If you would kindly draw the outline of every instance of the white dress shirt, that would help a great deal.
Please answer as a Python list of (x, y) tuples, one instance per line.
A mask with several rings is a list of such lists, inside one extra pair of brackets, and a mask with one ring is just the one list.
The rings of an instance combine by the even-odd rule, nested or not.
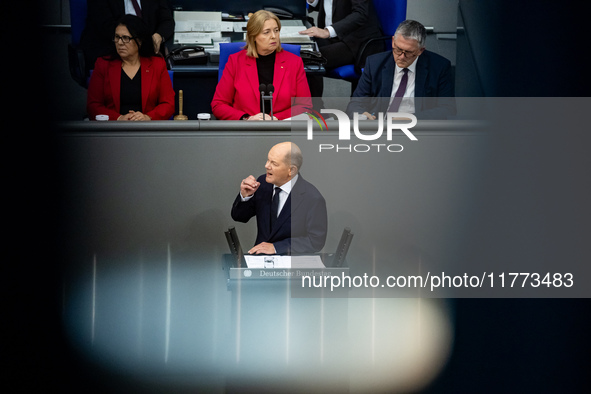
[[(414, 102), (415, 92), (416, 64), (419, 57), (417, 56), (413, 63), (407, 67), (409, 71), (408, 70), (408, 75), (407, 86), (403, 98), (399, 107), (398, 112), (415, 113), (415, 107)], [(391, 105), (397, 90), (401, 82), (403, 75), (403, 68), (398, 67), (398, 65), (395, 65), (395, 73), (389, 105)]]
[[(137, 16), (131, 0), (124, 0), (125, 6), (125, 13), (128, 14), (136, 15)], [(139, 4), (140, 10), (142, 7), (141, 0), (137, 0), (138, 6)]]
[[(332, 26), (332, 8), (333, 0), (324, 0), (324, 5), (323, 3), (325, 14), (326, 14), (325, 19), (325, 25), (330, 34), (330, 38), (333, 38), (337, 36), (336, 32)], [(313, 7), (317, 6), (319, 0), (307, 0), (308, 4)]]
[(275, 191), (275, 193), (279, 192), (279, 202), (277, 215), (279, 216), (292, 189), (297, 180), (299, 175), (297, 173), (292, 179), (283, 185), (279, 187), (279, 189)]

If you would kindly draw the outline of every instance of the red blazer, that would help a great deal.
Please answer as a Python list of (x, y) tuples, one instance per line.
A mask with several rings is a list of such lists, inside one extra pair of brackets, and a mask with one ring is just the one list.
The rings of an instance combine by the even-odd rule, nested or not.
[[(230, 56), (217, 87), (211, 104), (213, 113), (217, 119), (230, 120), (238, 120), (245, 114), (254, 115), (260, 113), (260, 97), (258, 72), (255, 58), (246, 55), (246, 50), (242, 50)], [(312, 108), (310, 93), (301, 57), (284, 50), (276, 53), (273, 82), (275, 90), (273, 94), (273, 108), (274, 116), (281, 120), (305, 112), (307, 108)]]
[[(167, 120), (174, 114), (175, 109), (174, 92), (164, 59), (159, 57), (140, 57), (141, 71), (142, 112), (155, 120)], [(89, 83), (87, 99), (87, 109), (90, 119), (94, 120), (96, 115), (102, 114), (109, 115), (109, 120), (116, 120), (120, 115), (120, 89), (122, 60), (107, 60), (103, 58), (98, 58)]]

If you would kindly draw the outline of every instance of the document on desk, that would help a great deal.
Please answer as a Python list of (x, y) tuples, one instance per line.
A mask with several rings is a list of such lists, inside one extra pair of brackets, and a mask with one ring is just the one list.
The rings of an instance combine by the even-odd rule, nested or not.
[(230, 32), (230, 33), (234, 32), (234, 23), (236, 22), (226, 21), (222, 21), (221, 24), (221, 29), (219, 29), (223, 32)]
[(174, 11), (175, 27), (175, 32), (218, 32), (222, 31), (222, 21), (221, 12), (208, 12), (186, 11)]
[(237, 22), (231, 22), (233, 27), (233, 31), (236, 33), (245, 33), (246, 31), (247, 22), (243, 22), (239, 21)]
[(305, 30), (305, 28), (303, 25), (289, 26), (282, 26), (280, 35), (282, 42), (286, 42), (307, 43), (313, 41), (310, 37), (306, 35), (299, 34), (299, 32)]
[(268, 255), (260, 256), (262, 255), (244, 255), (247, 267), (253, 269), (273, 268), (280, 269), (321, 269), (326, 268), (319, 255), (301, 256), (290, 256)]
[(208, 45), (213, 47), (215, 41), (220, 41), (221, 37), (221, 32), (214, 33), (214, 32), (203, 33), (191, 32), (182, 32), (180, 33), (175, 33), (174, 42), (178, 44), (189, 44)]
[(219, 22), (213, 21), (189, 20), (191, 21), (180, 21), (175, 24), (175, 32), (218, 32), (222, 31), (223, 24), (220, 20)]
[(222, 22), (221, 12), (209, 12), (187, 11), (174, 11), (175, 25), (175, 35), (174, 42), (178, 44), (195, 44), (212, 46), (214, 41), (218, 41), (222, 36), (222, 30), (227, 31), (228, 25)]

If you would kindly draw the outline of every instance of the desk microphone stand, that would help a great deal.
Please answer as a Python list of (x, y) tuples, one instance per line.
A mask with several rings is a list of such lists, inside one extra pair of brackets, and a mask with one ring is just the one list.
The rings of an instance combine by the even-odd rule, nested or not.
[[(261, 93), (261, 104), (263, 116), (263, 120), (265, 120), (265, 101), (269, 99), (270, 105), (270, 110), (271, 120), (273, 120), (273, 107), (272, 103), (274, 88), (272, 84), (267, 85), (261, 84), (259, 88)], [(266, 91), (268, 91), (269, 95), (265, 94)]]

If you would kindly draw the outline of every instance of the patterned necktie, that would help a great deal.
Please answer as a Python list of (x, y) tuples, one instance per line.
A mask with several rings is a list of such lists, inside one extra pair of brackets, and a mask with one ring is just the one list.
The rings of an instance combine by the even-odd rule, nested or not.
[(401, 103), (403, 97), (406, 90), (408, 79), (408, 68), (403, 68), (403, 75), (398, 88), (396, 92), (393, 100), (389, 108), (388, 107), (388, 112), (397, 112)]
[(142, 18), (142, 11), (137, 1), (138, 0), (131, 0), (132, 4), (137, 16), (141, 18)]
[(271, 210), (271, 227), (273, 226), (276, 220), (278, 215), (279, 199), (279, 195), (281, 191), (280, 187), (275, 186), (274, 189), (274, 194), (272, 199)]

